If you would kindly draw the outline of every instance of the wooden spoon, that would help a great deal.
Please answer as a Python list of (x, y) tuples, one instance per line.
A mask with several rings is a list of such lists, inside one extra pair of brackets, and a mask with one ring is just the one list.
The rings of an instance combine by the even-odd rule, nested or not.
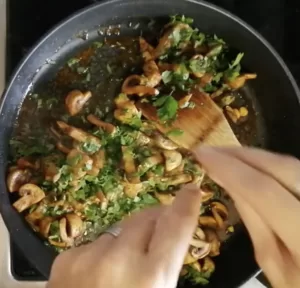
[(178, 145), (187, 149), (191, 149), (200, 143), (213, 146), (227, 146), (232, 145), (239, 146), (241, 145), (237, 139), (221, 109), (215, 103), (207, 94), (195, 90), (193, 91), (191, 101), (195, 103), (195, 107), (192, 109), (187, 108), (178, 110), (178, 115), (176, 120), (169, 126), (162, 125), (157, 116), (156, 109), (151, 104), (138, 102), (137, 107), (147, 119), (153, 121), (158, 130), (165, 134), (166, 134), (174, 129), (179, 129), (183, 131), (183, 134), (179, 135), (168, 135), (168, 137)]

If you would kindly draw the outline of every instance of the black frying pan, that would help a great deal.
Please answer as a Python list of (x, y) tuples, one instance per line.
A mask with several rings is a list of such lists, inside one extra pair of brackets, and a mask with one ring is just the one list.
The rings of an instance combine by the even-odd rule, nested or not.
[[(31, 84), (35, 86), (50, 79), (65, 60), (99, 36), (97, 32), (97, 25), (122, 24), (121, 30), (123, 34), (139, 34), (141, 30), (147, 31), (147, 25), (142, 25), (136, 30), (128, 28), (129, 17), (153, 18), (164, 17), (173, 14), (184, 14), (195, 19), (195, 26), (208, 33), (214, 33), (223, 38), (232, 46), (245, 53), (244, 65), (248, 70), (258, 73), (258, 79), (252, 82), (246, 91), (257, 103), (257, 108), (264, 121), (259, 121), (259, 131), (264, 131), (264, 143), (267, 148), (276, 151), (288, 153), (296, 156), (300, 156), (300, 139), (297, 134), (300, 130), (300, 94), (293, 78), (283, 61), (269, 44), (256, 32), (244, 22), (227, 12), (205, 2), (188, 0), (115, 0), (97, 4), (81, 11), (60, 24), (47, 34), (33, 49), (22, 62), (12, 78), (2, 98), (0, 110), (0, 202), (1, 212), (11, 236), (26, 256), (32, 263), (45, 277), (49, 276), (51, 266), (56, 255), (53, 249), (44, 245), (37, 235), (32, 231), (22, 217), (12, 208), (5, 183), (6, 168), (8, 151), (8, 144), (19, 109), (26, 94)], [(221, 255), (215, 259), (217, 269), (208, 287), (237, 287), (258, 271), (251, 243), (245, 229), (240, 229), (223, 247)], [(77, 37), (78, 32), (89, 31), (89, 39), (84, 41)], [(52, 59), (57, 64), (47, 64), (46, 59)]]

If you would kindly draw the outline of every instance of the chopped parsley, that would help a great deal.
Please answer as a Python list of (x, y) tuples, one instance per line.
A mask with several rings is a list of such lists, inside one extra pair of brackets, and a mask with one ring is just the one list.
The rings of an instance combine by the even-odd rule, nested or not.
[(178, 104), (178, 103), (173, 96), (169, 95), (165, 95), (167, 96), (162, 96), (155, 100), (153, 103), (154, 106), (157, 107), (157, 114), (159, 118), (162, 122), (167, 122), (175, 120), (177, 116)]

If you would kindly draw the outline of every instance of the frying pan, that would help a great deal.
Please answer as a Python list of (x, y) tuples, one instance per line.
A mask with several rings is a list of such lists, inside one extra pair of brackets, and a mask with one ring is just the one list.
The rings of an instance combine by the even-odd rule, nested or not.
[[(231, 14), (217, 7), (202, 1), (179, 0), (112, 0), (94, 5), (80, 11), (57, 26), (41, 39), (21, 63), (11, 79), (1, 100), (0, 113), (0, 201), (1, 213), (12, 238), (21, 249), (30, 262), (47, 278), (56, 254), (52, 248), (45, 246), (39, 237), (29, 227), (22, 217), (12, 208), (5, 181), (9, 140), (21, 105), (28, 90), (51, 79), (60, 66), (77, 51), (83, 48), (98, 37), (97, 30), (100, 25), (120, 24), (123, 35), (138, 35), (142, 29), (146, 31), (148, 26), (143, 24), (137, 29), (129, 28), (128, 22), (137, 18), (144, 19), (165, 17), (174, 14), (184, 14), (195, 19), (194, 25), (206, 33), (215, 33), (232, 46), (246, 53), (243, 63), (246, 68), (258, 74), (258, 79), (252, 82), (245, 92), (254, 100), (258, 114), (258, 124), (260, 136), (264, 138), (264, 144), (268, 149), (293, 155), (299, 157), (300, 137), (296, 137), (300, 130), (300, 94), (294, 79), (282, 60), (270, 45), (255, 31), (245, 23)], [(255, 262), (251, 243), (245, 229), (241, 228), (224, 244), (220, 256), (216, 258), (216, 271), (207, 287), (238, 287), (259, 270)], [(77, 35), (88, 32), (89, 38), (84, 41)]]

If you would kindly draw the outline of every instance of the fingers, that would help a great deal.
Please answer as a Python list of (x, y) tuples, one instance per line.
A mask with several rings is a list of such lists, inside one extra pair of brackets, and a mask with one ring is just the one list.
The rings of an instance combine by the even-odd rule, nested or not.
[(289, 271), (285, 271), (287, 260), (287, 255), (290, 259), (290, 255), (283, 254), (282, 247), (274, 233), (271, 230), (263, 221), (261, 218), (251, 207), (244, 199), (237, 194), (232, 197), (234, 197), (236, 207), (249, 233), (254, 247), (256, 259), (259, 265), (262, 269), (266, 275), (271, 275), (270, 279), (268, 280), (272, 282), (272, 287), (288, 287), (285, 282), (286, 276)]
[(153, 263), (156, 261), (161, 262), (161, 258), (164, 257), (163, 263), (168, 266), (168, 272), (170, 268), (175, 274), (180, 271), (186, 253), (191, 239), (196, 226), (201, 204), (201, 195), (198, 187), (192, 184), (184, 186), (180, 192), (178, 192), (172, 206), (168, 206), (157, 222), (154, 233), (149, 246), (150, 255)]
[(135, 214), (130, 217), (120, 224), (122, 229), (121, 233), (115, 240), (114, 245), (114, 249), (124, 248), (126, 242), (126, 250), (131, 254), (133, 250), (139, 253), (147, 253), (150, 240), (152, 236), (157, 219), (162, 213), (163, 207), (154, 207)]
[(300, 161), (295, 158), (289, 156), (277, 154), (265, 151), (259, 149), (249, 148), (220, 148), (220, 150), (237, 158), (251, 166), (276, 179), (281, 185), (285, 187), (291, 192), (300, 197), (300, 179), (299, 175), (300, 171)]
[(224, 153), (222, 149), (201, 148), (196, 151), (196, 156), (208, 172), (209, 176), (220, 185), (234, 198), (234, 194), (239, 195), (259, 214), (262, 219), (281, 239), (291, 251), (297, 249), (298, 245), (298, 239), (295, 235), (295, 230), (290, 227), (297, 227), (300, 216), (300, 204), (294, 196), (286, 191), (276, 180), (256, 169), (250, 166), (246, 163), (230, 154)]

